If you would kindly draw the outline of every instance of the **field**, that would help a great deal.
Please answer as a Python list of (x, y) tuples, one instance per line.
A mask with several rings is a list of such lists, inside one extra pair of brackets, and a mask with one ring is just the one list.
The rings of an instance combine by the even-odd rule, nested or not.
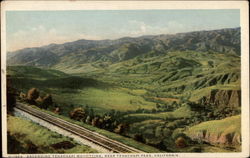
[(129, 114), (125, 116), (128, 119), (132, 121), (130, 122), (137, 122), (139, 120), (150, 120), (159, 119), (163, 120), (168, 119), (179, 119), (184, 117), (187, 118), (191, 118), (193, 116), (193, 112), (191, 110), (189, 106), (183, 106), (171, 112), (165, 112), (151, 113), (143, 113)]

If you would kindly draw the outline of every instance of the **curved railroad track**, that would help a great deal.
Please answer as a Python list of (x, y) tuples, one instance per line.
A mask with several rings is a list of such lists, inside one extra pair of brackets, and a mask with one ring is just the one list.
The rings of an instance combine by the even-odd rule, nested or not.
[(75, 124), (66, 121), (46, 113), (33, 108), (24, 104), (18, 102), (16, 105), (16, 108), (32, 115), (47, 122), (63, 129), (82, 138), (92, 142), (110, 151), (117, 153), (143, 153), (143, 151), (130, 147), (119, 142), (108, 138), (97, 133)]

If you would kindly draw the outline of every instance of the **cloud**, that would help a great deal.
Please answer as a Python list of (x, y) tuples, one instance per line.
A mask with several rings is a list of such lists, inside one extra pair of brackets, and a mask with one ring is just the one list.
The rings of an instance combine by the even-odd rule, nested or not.
[(50, 44), (52, 43), (56, 43), (58, 44), (72, 41), (80, 39), (93, 39), (97, 40), (102, 38), (99, 37), (86, 34), (82, 34), (78, 33), (72, 34), (67, 33), (58, 31), (56, 28), (46, 28), (42, 25), (38, 25), (40, 26), (35, 27), (25, 30), (20, 30), (12, 34), (7, 37), (7, 51), (13, 51), (24, 48), (31, 47), (37, 47)]
[[(20, 30), (14, 33), (7, 36), (7, 50), (12, 51), (28, 47), (37, 47), (54, 43), (58, 44), (72, 41), (82, 39), (98, 40), (105, 39), (113, 39), (120, 38), (126, 36), (135, 37), (145, 35), (171, 34), (179, 32), (183, 30), (184, 31), (188, 28), (183, 25), (175, 21), (169, 21), (163, 22), (159, 25), (153, 23), (151, 24), (145, 23), (144, 21), (134, 20), (130, 20), (124, 25), (119, 28), (115, 28), (112, 30), (100, 32), (99, 33), (95, 32), (88, 32), (82, 33), (78, 31), (72, 31), (75, 33), (64, 31), (59, 30), (61, 29), (53, 28), (46, 28), (45, 26), (41, 25), (24, 30)], [(84, 31), (83, 29), (79, 31)]]
[(143, 21), (131, 20), (132, 21), (128, 21), (128, 25), (124, 28), (123, 29), (123, 33), (127, 34), (127, 36), (133, 36), (150, 35), (167, 34), (173, 34), (178, 32), (181, 30), (185, 30), (185, 26), (175, 21), (169, 21), (164, 23), (164, 21), (161, 26), (152, 24), (147, 24), (144, 22)]

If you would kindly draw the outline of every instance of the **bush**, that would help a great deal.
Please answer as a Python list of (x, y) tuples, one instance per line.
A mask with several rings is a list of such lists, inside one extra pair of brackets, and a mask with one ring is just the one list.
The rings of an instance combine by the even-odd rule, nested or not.
[(39, 91), (35, 88), (33, 88), (29, 90), (27, 94), (27, 99), (31, 100), (35, 100), (36, 99), (39, 97)]
[(36, 102), (35, 101), (39, 96), (39, 91), (35, 88), (33, 88), (29, 90), (27, 94), (27, 98), (29, 103), (31, 104), (35, 104)]
[(24, 101), (27, 99), (27, 95), (25, 93), (21, 92), (19, 95), (19, 98)]
[(91, 125), (94, 126), (98, 127), (99, 125), (99, 117), (94, 117), (91, 122)]
[(37, 104), (37, 105), (41, 106), (43, 101), (42, 97), (39, 96), (35, 101)]
[(89, 116), (88, 115), (85, 121), (87, 124), (91, 124), (91, 117)]
[(137, 141), (141, 142), (145, 142), (144, 141), (142, 134), (138, 134), (138, 133), (134, 135), (134, 139)]
[(168, 136), (172, 135), (172, 131), (169, 129), (165, 127), (162, 132), (163, 132), (163, 136), (166, 137), (170, 137)]
[(183, 148), (187, 146), (187, 144), (185, 138), (181, 137), (179, 137), (175, 140), (175, 144), (177, 148)]
[(53, 112), (56, 114), (60, 114), (60, 108), (58, 107), (56, 107)]
[(159, 126), (157, 128), (156, 126), (155, 133), (155, 137), (163, 137), (163, 127)]
[(75, 108), (74, 110), (70, 112), (70, 118), (78, 121), (85, 120), (86, 115), (84, 114), (86, 114), (84, 109), (80, 107), (79, 108)]
[(124, 132), (128, 127), (129, 126), (123, 123), (121, 123), (116, 127), (118, 128), (115, 128), (114, 132), (120, 134)]
[(52, 97), (50, 94), (47, 94), (42, 100), (42, 108), (47, 109), (48, 107), (49, 106), (53, 104)]

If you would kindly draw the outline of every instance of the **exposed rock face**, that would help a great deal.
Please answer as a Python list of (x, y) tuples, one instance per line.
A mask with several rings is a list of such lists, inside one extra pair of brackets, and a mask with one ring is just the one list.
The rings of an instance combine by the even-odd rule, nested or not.
[(240, 146), (242, 141), (241, 134), (241, 117), (240, 115), (236, 115), (234, 116), (228, 117), (224, 119), (220, 120), (215, 120), (203, 122), (197, 125), (190, 127), (186, 132), (187, 136), (188, 136), (193, 140), (195, 140), (209, 143), (209, 144), (221, 146), (236, 147), (236, 148)]
[(241, 91), (239, 90), (212, 90), (210, 94), (210, 95), (207, 96), (202, 98), (201, 101), (202, 103), (209, 104), (213, 104), (222, 107), (240, 107), (241, 105)]
[(210, 143), (210, 144), (217, 145), (225, 145), (236, 146), (241, 144), (241, 135), (238, 133), (233, 132), (231, 133), (222, 133), (222, 134), (206, 132), (208, 131), (204, 130), (203, 131), (197, 132), (194, 134), (188, 135), (194, 140), (199, 140)]

